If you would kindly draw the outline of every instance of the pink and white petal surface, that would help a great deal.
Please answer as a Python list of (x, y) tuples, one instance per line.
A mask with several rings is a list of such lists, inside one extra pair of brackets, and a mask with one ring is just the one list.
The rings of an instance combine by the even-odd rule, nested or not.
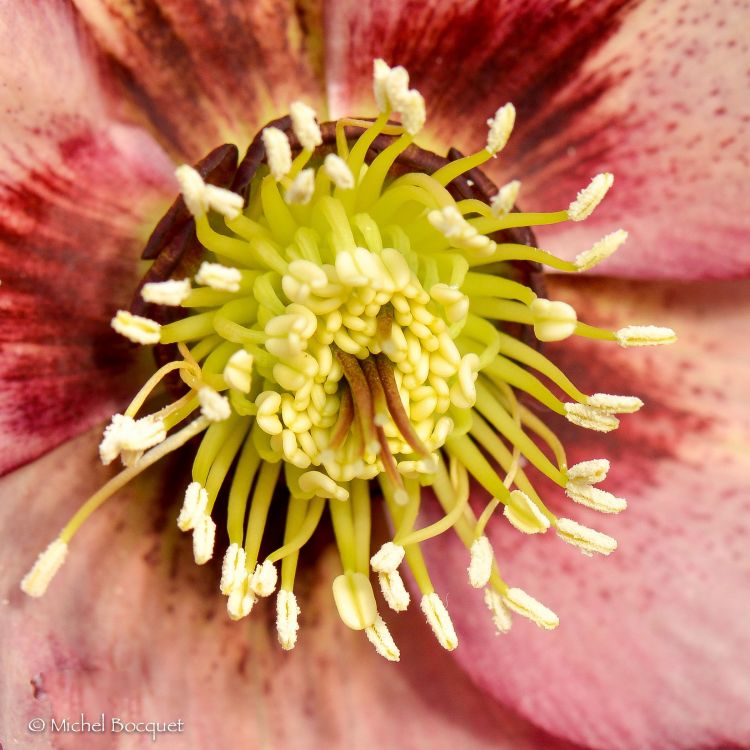
[(0, 474), (38, 455), (110, 414), (132, 385), (124, 378), (133, 352), (109, 329), (109, 319), (119, 306), (127, 305), (138, 277), (137, 260), (147, 229), (174, 190), (171, 162), (146, 132), (108, 120), (107, 98), (93, 52), (68, 6), (58, 2), (42, 7), (31, 3), (0, 7), (0, 65), (4, 75), (0, 91), (0, 280)]
[(488, 528), (505, 580), (528, 591), (559, 614), (561, 623), (555, 632), (544, 632), (517, 616), (509, 636), (495, 636), (479, 593), (469, 588), (465, 579), (468, 553), (449, 538), (424, 545), (438, 589), (446, 595), (462, 642), (456, 657), (479, 686), (545, 729), (589, 747), (610, 750), (664, 750), (699, 747), (745, 747), (750, 745), (750, 632), (747, 627), (748, 614), (750, 478), (750, 406), (746, 392), (750, 376), (750, 360), (744, 342), (750, 319), (750, 285), (746, 282), (649, 286), (625, 282), (553, 283), (551, 295), (573, 303), (586, 320), (613, 324), (654, 322), (676, 328), (680, 341), (670, 349), (626, 350), (605, 342), (564, 342), (547, 349), (585, 391), (640, 395), (647, 404), (637, 415), (623, 415), (620, 430), (605, 436), (562, 424), (558, 431), (568, 449), (569, 463), (603, 456), (612, 460), (610, 475), (600, 487), (629, 500), (628, 510), (617, 516), (603, 516), (571, 503), (557, 486), (540, 482), (545, 500), (558, 516), (571, 518), (616, 537), (620, 546), (609, 558), (587, 558), (549, 533), (543, 537), (523, 537), (498, 515)]
[(507, 148), (488, 169), (499, 182), (519, 178), (523, 184), (519, 205), (530, 211), (564, 209), (596, 172), (615, 172), (615, 188), (588, 222), (562, 225), (541, 233), (550, 250), (572, 258), (621, 225), (631, 233), (627, 247), (597, 269), (604, 274), (629, 277), (678, 279), (747, 277), (750, 272), (750, 219), (742, 208), (750, 164), (750, 101), (746, 94), (750, 64), (750, 48), (743, 32), (750, 18), (747, 2), (689, 0), (682, 2), (603, 0), (583, 4), (569, 0), (526, 0), (510, 4), (486, 0), (435, 0), (417, 5), (378, 0), (330, 2), (326, 16), (327, 81), (332, 114), (339, 116), (361, 106), (371, 112), (370, 77), (373, 56), (406, 67), (427, 101), (427, 135), (442, 154), (452, 145), (466, 151), (484, 147), (485, 121), (507, 100), (517, 107), (516, 129)]
[(260, 127), (269, 120), (287, 113), (290, 101), (301, 98), (322, 110), (324, 106), (319, 39), (320, 12), (316, 3), (296, 3), (289, 0), (155, 0), (135, 3), (124, 0), (73, 0), (85, 23), (109, 59), (114, 74), (122, 83), (124, 92), (162, 141), (179, 159), (194, 162), (219, 144), (229, 141), (244, 149)]
[(3, 647), (0, 657), (0, 740), (6, 748), (111, 749), (153, 747), (149, 735), (30, 733), (26, 727), (32, 718), (98, 718), (100, 714), (132, 721), (183, 721), (183, 733), (158, 735), (158, 746), (195, 750), (211, 747), (264, 747), (288, 750), (374, 748), (500, 750), (575, 750), (575, 746), (555, 739), (506, 710), (487, 706), (486, 700), (445, 652), (438, 650), (418, 611), (402, 616), (391, 628), (403, 654), (399, 666), (378, 657), (362, 633), (351, 632), (338, 620), (329, 583), (340, 570), (337, 556), (330, 549), (317, 559), (307, 556), (296, 585), (301, 609), (299, 641), (292, 653), (283, 652), (276, 641), (273, 599), (258, 603), (248, 619), (231, 623), (218, 588), (219, 566), (195, 567), (189, 538), (175, 528), (183, 473), (175, 461), (145, 477), (97, 512), (73, 540), (67, 561), (42, 600), (30, 600), (18, 590), (18, 582), (42, 545), (56, 534), (63, 520), (108, 472), (95, 464), (97, 434), (83, 435), (1, 481), (0, 607)]

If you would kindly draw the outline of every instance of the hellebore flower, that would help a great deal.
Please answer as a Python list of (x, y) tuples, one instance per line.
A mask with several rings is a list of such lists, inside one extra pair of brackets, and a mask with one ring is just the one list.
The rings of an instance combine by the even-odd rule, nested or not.
[[(469, 498), (465, 467), (505, 504), (508, 521), (526, 532), (550, 527), (585, 550), (609, 553), (615, 542), (547, 511), (525, 478), (520, 454), (563, 487), (572, 500), (610, 512), (625, 506), (617, 496), (594, 488), (609, 462), (584, 462), (599, 453), (578, 430), (564, 460), (554, 435), (505, 383), (521, 388), (576, 424), (611, 429), (616, 411), (636, 411), (641, 401), (574, 389), (541, 356), (506, 334), (498, 334), (485, 317), (533, 325), (540, 340), (558, 341), (575, 332), (625, 343), (671, 340), (669, 329), (620, 327), (629, 310), (641, 320), (646, 308), (673, 318), (675, 329), (690, 326), (688, 347), (676, 356), (673, 375), (660, 361), (551, 344), (566, 372), (579, 370), (579, 386), (649, 381), (643, 391), (659, 407), (646, 427), (629, 427), (613, 446), (628, 473), (609, 489), (628, 488), (631, 499), (653, 495), (655, 508), (626, 528), (633, 531), (631, 564), (593, 572), (534, 539), (521, 544), (493, 523), (485, 524), (493, 503), (462, 539), (472, 549), (470, 579), (486, 596), (500, 630), (508, 630), (507, 606), (551, 628), (557, 617), (518, 589), (505, 586), (492, 564), (492, 546), (532, 584), (545, 584), (576, 624), (561, 639), (515, 627), (508, 639), (493, 639), (474, 611), (485, 605), (452, 581), (469, 560), (443, 539), (423, 545), (431, 576), (460, 604), (454, 615), (467, 653), (456, 655), (476, 684), (552, 734), (595, 747), (663, 747), (743, 742), (749, 736), (741, 701), (748, 696), (748, 671), (742, 669), (741, 635), (715, 642), (716, 622), (731, 618), (746, 561), (725, 540), (719, 556), (714, 545), (729, 508), (710, 508), (718, 514), (714, 534), (679, 487), (726, 505), (742, 483), (739, 453), (746, 440), (736, 413), (720, 418), (705, 383), (714, 377), (725, 400), (733, 393), (721, 360), (731, 361), (732, 328), (741, 329), (744, 288), (555, 281), (549, 284), (578, 309), (600, 311), (617, 333), (578, 325), (571, 306), (537, 298), (533, 289), (505, 277), (477, 273), (488, 260), (543, 260), (564, 270), (583, 270), (603, 258), (625, 239), (618, 231), (581, 254), (580, 230), (548, 236), (574, 251), (568, 264), (484, 234), (513, 227), (515, 182), (483, 209), (470, 197), (463, 205), (407, 173), (379, 199), (386, 167), (424, 125), (423, 100), (398, 70), (376, 65), (376, 96), (382, 113), (373, 126), (353, 120), (359, 139), (398, 135), (361, 176), (365, 146), (335, 139), (340, 158), (307, 168), (318, 127), (304, 105), (293, 105), (291, 128), (300, 147), (292, 153), (282, 126), (267, 128), (262, 136), (270, 176), (252, 172), (247, 216), (241, 198), (206, 183), (195, 169), (177, 170), (199, 241), (216, 256), (190, 271), (200, 289), (191, 290), (173, 267), (158, 274), (141, 291), (148, 304), (183, 305), (203, 312), (164, 325), (125, 312), (127, 289), (135, 286), (133, 248), (171, 189), (169, 160), (143, 129), (121, 124), (143, 118), (174, 156), (193, 160), (227, 134), (245, 143), (265, 111), (281, 112), (302, 91), (318, 101), (322, 68), (332, 114), (370, 113), (363, 99), (376, 42), (400, 38), (397, 6), (326, 8), (323, 53), (298, 30), (320, 24), (320, 13), (307, 8), (293, 17), (284, 8), (214, 9), (208, 17), (199, 3), (132, 13), (82, 2), (78, 11), (52, 4), (43, 18), (33, 8), (7, 11), (5, 32), (16, 44), (6, 90), (9, 143), (4, 202), (14, 209), (3, 231), (8, 238), (3, 278), (14, 323), (5, 395), (8, 438), (6, 468), (20, 465), (121, 406), (127, 350), (111, 343), (102, 321), (138, 343), (180, 343), (180, 353), (160, 374), (178, 370), (191, 390), (155, 417), (135, 418), (148, 390), (122, 415), (113, 418), (99, 447), (103, 462), (123, 458), (125, 477), (205, 429), (178, 524), (193, 533), (196, 562), (212, 557), (215, 527), (210, 511), (235, 455), (243, 456), (229, 484), (229, 545), (221, 575), (233, 619), (248, 615), (256, 599), (274, 590), (278, 555), (260, 564), (257, 549), (283, 454), (285, 482), (300, 505), (290, 505), (283, 542), (303, 539), (329, 504), (345, 573), (336, 578), (334, 594), (342, 618), (366, 633), (382, 656), (398, 659), (395, 641), (417, 640), (417, 623), (399, 627), (394, 640), (374, 610), (362, 538), (369, 539), (369, 498), (365, 482), (382, 462), (383, 489), (396, 527), (394, 541), (372, 557), (388, 602), (402, 610), (408, 596), (395, 571), (403, 551), (422, 595), (422, 608), (442, 646), (455, 647), (456, 635), (441, 601), (434, 593), (412, 531), (436, 520), (427, 506), (417, 522), (419, 481), (432, 485), (450, 518)], [(664, 66), (657, 50), (635, 67), (626, 65), (628, 35), (643, 32), (644, 14), (655, 37), (681, 20), (652, 6), (598, 3), (590, 16), (558, 4), (503, 13), (498, 9), (431, 8), (430, 29), (391, 53), (409, 67), (437, 118), (432, 142), (465, 147), (470, 112), (482, 113), (488, 96), (507, 92), (533, 116), (502, 168), (523, 179), (530, 200), (559, 205), (570, 175), (593, 166), (635, 162), (634, 146), (666, 165), (654, 178), (631, 180), (617, 217), (637, 217), (633, 233), (642, 248), (664, 247), (657, 258), (636, 251), (622, 267), (616, 255), (609, 272), (651, 277), (729, 276), (744, 271), (748, 258), (727, 250), (741, 222), (719, 189), (734, 178), (741, 135), (706, 150), (725, 159), (705, 165), (694, 154), (704, 111), (678, 108), (674, 123), (640, 103), (624, 118), (607, 85), (621, 94)], [(94, 690), (114, 704), (129, 694), (148, 706), (147, 693), (122, 662), (163, 617), (153, 651), (137, 651), (154, 690), (170, 690), (170, 706), (182, 711), (186, 653), (217, 704), (206, 703), (203, 686), (193, 697), (196, 745), (200, 734), (216, 738), (215, 721), (244, 738), (271, 724), (279, 745), (409, 743), (355, 708), (342, 710), (343, 692), (331, 697), (330, 724), (310, 741), (311, 723), (291, 697), (324, 705), (336, 634), (316, 593), (306, 616), (322, 630), (310, 667), (279, 661), (262, 622), (239, 635), (217, 621), (205, 579), (165, 569), (174, 555), (148, 526), (148, 504), (137, 498), (126, 510), (102, 510), (85, 532), (96, 538), (75, 563), (73, 554), (65, 569), (83, 583), (76, 607), (87, 607), (86, 622), (74, 622), (63, 594), (51, 605), (66, 635), (51, 634), (42, 650), (30, 622), (45, 630), (45, 616), (11, 598), (11, 671), (31, 669), (37, 696), (49, 691), (73, 711), (80, 710), (63, 683), (54, 681), (71, 669), (75, 696), (96, 712)], [(81, 438), (4, 480), (13, 564), (37, 543), (41, 518), (51, 529), (59, 522), (60, 494), (89, 494)], [(346, 699), (409, 709), (437, 730), (431, 746), (457, 741), (435, 726), (435, 710), (421, 709), (412, 687), (395, 699), (391, 676), (350, 641), (349, 657), (365, 663)], [(504, 730), (467, 708), (467, 745), (552, 746), (553, 741), (517, 720)], [(445, 184), (505, 146), (515, 109), (499, 109), (491, 121), (487, 146), (466, 159), (438, 165), (434, 181)], [(284, 556), (277, 602), (279, 638), (286, 649), (295, 643), (298, 607), (292, 591), (297, 556)], [(462, 419), (474, 405), (511, 443), (512, 453), (476, 417), (472, 435), (512, 475), (520, 489), (511, 494), (466, 436)], [(178, 467), (125, 491), (157, 502), (170, 526)], [(557, 29), (565, 43), (540, 67), (524, 67), (528, 23), (551, 35)], [(226, 656), (237, 652), (231, 685), (237, 715), (246, 711), (242, 698), (266, 696), (257, 727), (226, 717), (234, 704), (224, 700)], [(569, 210), (537, 219), (585, 218), (612, 182), (601, 170)], [(40, 594), (67, 551), (56, 541), (23, 585), (27, 593)], [(96, 642), (106, 621), (132, 627), (124, 659)], [(499, 352), (549, 373), (574, 401), (565, 405)], [(446, 262), (410, 268), (408, 245), (437, 247)], [(709, 665), (725, 664), (720, 687), (680, 689), (680, 680), (700, 681)], [(83, 676), (110, 660), (125, 685)], [(314, 230), (296, 237), (293, 255), (278, 256), (292, 222)], [(520, 428), (537, 432), (559, 465), (537, 455)], [(502, 63), (501, 50), (517, 61), (518, 82), (486, 66)], [(649, 707), (663, 685), (676, 693), (665, 716)], [(393, 369), (414, 338), (425, 342), (410, 368)], [(241, 550), (244, 502), (257, 471), (245, 548)], [(725, 111), (735, 112), (732, 83), (714, 86)], [(326, 249), (320, 233), (332, 232), (331, 272), (318, 280)], [(413, 373), (428, 351), (432, 391)], [(688, 194), (693, 199), (682, 228), (671, 213)], [(332, 341), (309, 342), (323, 315)], [(301, 421), (312, 415), (325, 433), (324, 446)], [(409, 393), (412, 428), (392, 392)], [(654, 124), (669, 134), (664, 154), (655, 149)], [(256, 257), (246, 264), (237, 248), (253, 238)], [(195, 410), (202, 416), (168, 438), (166, 433)], [(346, 218), (370, 210), (375, 220), (353, 220), (362, 252)], [(404, 129), (385, 124), (392, 109), (401, 112)], [(49, 86), (52, 72), (67, 79), (61, 92)], [(356, 289), (362, 310), (343, 309)], [(573, 123), (556, 142), (553, 124)], [(444, 661), (435, 680), (454, 680)], [(76, 516), (65, 533), (66, 543), (84, 516)], [(581, 582), (565, 599), (563, 580)], [(390, 226), (406, 222), (406, 243)], [(104, 561), (118, 554), (120, 577)], [(291, 715), (290, 740), (277, 732)], [(415, 213), (407, 202), (422, 201), (430, 210)], [(333, 578), (330, 555), (317, 564)], [(466, 66), (460, 78), (450, 66), (457, 58)], [(441, 334), (459, 336), (460, 352)], [(683, 566), (697, 547), (695, 570)], [(435, 451), (451, 457), (450, 474)], [(157, 66), (146, 53), (164, 50)], [(214, 36), (194, 22), (215, 24)]]

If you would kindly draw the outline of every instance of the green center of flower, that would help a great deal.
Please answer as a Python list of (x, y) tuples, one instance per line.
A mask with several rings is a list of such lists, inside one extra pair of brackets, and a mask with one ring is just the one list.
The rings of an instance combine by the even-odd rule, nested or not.
[[(21, 584), (27, 593), (40, 595), (64, 560), (70, 540), (86, 518), (122, 485), (166, 454), (202, 433), (178, 526), (192, 532), (196, 563), (206, 563), (214, 553), (216, 527), (212, 514), (226, 487), (228, 541), (220, 584), (232, 619), (246, 617), (257, 600), (276, 591), (278, 636), (284, 649), (296, 644), (300, 608), (293, 592), (299, 553), (329, 509), (343, 570), (333, 583), (333, 595), (343, 622), (365, 632), (380, 654), (395, 661), (400, 655), (379, 612), (369, 573), (377, 575), (385, 602), (394, 611), (406, 610), (410, 599), (398, 570), (407, 564), (421, 593), (421, 607), (442, 646), (452, 650), (458, 640), (444, 604), (434, 590), (420, 545), (452, 528), (468, 548), (470, 585), (481, 589), (499, 631), (508, 631), (511, 609), (550, 629), (558, 625), (555, 614), (501, 577), (485, 528), (498, 505), (511, 525), (529, 535), (553, 529), (584, 552), (609, 554), (617, 546), (613, 538), (551, 513), (533, 487), (532, 472), (537, 470), (557, 483), (573, 501), (609, 513), (625, 509), (625, 501), (593, 486), (604, 479), (610, 465), (603, 458), (570, 466), (555, 434), (517, 397), (520, 391), (581, 427), (607, 432), (618, 427), (617, 413), (637, 411), (639, 398), (583, 393), (543, 355), (506, 331), (505, 323), (531, 325), (539, 341), (557, 341), (575, 334), (632, 345), (670, 343), (674, 332), (650, 326), (607, 331), (582, 324), (569, 304), (539, 298), (533, 289), (509, 276), (510, 261), (536, 261), (564, 271), (584, 271), (614, 252), (627, 236), (619, 229), (569, 263), (531, 246), (493, 240), (505, 229), (587, 218), (612, 184), (612, 175), (598, 174), (564, 211), (528, 214), (512, 211), (520, 184), (508, 183), (492, 200), (456, 199), (449, 185), (502, 150), (513, 128), (515, 110), (506, 104), (490, 120), (486, 148), (425, 174), (396, 167), (425, 121), (424, 99), (408, 83), (406, 71), (375, 61), (375, 94), (381, 113), (374, 122), (345, 119), (336, 122), (335, 152), (325, 148), (313, 110), (297, 101), (291, 105), (292, 129), (301, 149), (294, 158), (287, 133), (273, 126), (262, 131), (265, 161), (251, 181), (246, 198), (205, 182), (195, 169), (182, 165), (176, 173), (205, 256), (193, 278), (147, 283), (141, 292), (147, 303), (181, 307), (185, 317), (166, 325), (121, 310), (112, 322), (117, 331), (138, 344), (176, 344), (179, 357), (156, 372), (122, 415), (115, 415), (99, 448), (104, 464), (120, 458), (127, 467), (84, 504)], [(260, 557), (267, 521), (278, 485), (288, 492), (283, 546)], [(155, 386), (174, 370), (183, 378), (187, 393), (156, 413), (138, 417)], [(384, 504), (394, 532), (391, 540), (371, 554), (371, 504)], [(445, 515), (430, 526), (417, 528), (422, 487), (432, 487)], [(478, 518), (468, 504), (470, 477), (485, 488), (492, 498)], [(391, 141), (367, 161), (373, 143), (384, 136)], [(398, 111), (402, 126), (388, 121)]]

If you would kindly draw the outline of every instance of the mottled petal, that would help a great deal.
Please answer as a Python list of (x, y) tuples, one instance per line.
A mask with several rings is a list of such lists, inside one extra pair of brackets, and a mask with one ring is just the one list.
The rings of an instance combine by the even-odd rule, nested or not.
[(320, 10), (315, 2), (296, 3), (291, 0), (140, 0), (134, 3), (123, 0), (73, 0), (95, 38), (112, 61), (115, 73), (122, 82), (124, 92), (141, 111), (163, 142), (183, 159), (192, 162), (217, 145), (231, 140), (243, 149), (260, 126), (271, 118), (287, 112), (291, 100), (301, 98), (321, 108), (322, 96), (319, 20)]
[[(575, 750), (573, 745), (555, 740), (508, 711), (492, 707), (446, 654), (436, 647), (418, 610), (392, 619), (390, 627), (402, 651), (402, 664), (393, 665), (378, 657), (362, 633), (350, 631), (338, 619), (329, 582), (341, 571), (337, 557), (330, 549), (317, 560), (308, 555), (296, 587), (301, 609), (299, 642), (292, 653), (283, 652), (276, 641), (273, 600), (259, 601), (246, 621), (230, 622), (218, 587), (219, 565), (197, 568), (192, 561), (189, 536), (180, 535), (175, 523), (182, 488), (180, 467), (173, 461), (166, 473), (158, 470), (102, 508), (75, 537), (66, 563), (42, 600), (28, 600), (16, 586), (38, 549), (57, 533), (65, 517), (107, 474), (95, 461), (97, 434), (90, 434), (71, 442), (1, 481), (0, 587), (3, 648), (0, 657), (0, 713), (5, 747), (77, 749), (82, 743), (78, 734), (30, 735), (26, 725), (34, 717), (105, 717), (136, 721), (184, 721), (180, 737), (159, 736), (157, 743), (192, 750), (210, 747), (262, 747), (307, 750), (311, 748), (423, 749), (427, 737), (432, 750), (536, 750)], [(109, 750), (134, 747), (132, 735), (86, 735), (86, 746)]]
[(112, 122), (107, 115), (107, 105), (90, 47), (82, 38), (69, 9), (53, 2), (43, 11), (38, 5), (22, 3), (0, 9), (0, 50), (2, 130), (0, 145), (0, 382), (0, 474), (38, 454), (105, 417), (132, 386), (124, 383), (132, 348), (119, 342), (109, 327), (111, 313), (128, 302), (138, 278), (137, 261), (144, 231), (173, 188), (169, 159), (144, 131)]
[(438, 587), (448, 595), (461, 641), (456, 657), (479, 685), (544, 728), (592, 748), (615, 750), (749, 746), (750, 640), (748, 617), (750, 478), (750, 409), (747, 394), (750, 370), (745, 344), (750, 317), (750, 285), (746, 282), (644, 286), (631, 282), (554, 283), (554, 296), (574, 303), (584, 319), (618, 323), (656, 321), (679, 330), (679, 342), (669, 349), (625, 350), (603, 343), (561, 344), (547, 347), (587, 392), (638, 394), (647, 404), (637, 415), (623, 415), (621, 429), (605, 437), (571, 426), (558, 428), (569, 451), (569, 463), (600, 457), (612, 459), (612, 470), (601, 487), (630, 501), (626, 512), (612, 518), (579, 508), (554, 485), (542, 486), (552, 511), (613, 535), (620, 545), (609, 558), (586, 558), (551, 534), (524, 538), (498, 515), (490, 525), (490, 537), (506, 580), (526, 590), (560, 615), (560, 629), (549, 633), (517, 618), (508, 637), (496, 638), (479, 595), (465, 583), (466, 553), (456, 544), (439, 541), (425, 546)]
[(326, 30), (328, 91), (334, 116), (363, 105), (372, 110), (370, 93), (371, 59), (378, 56), (407, 67), (427, 101), (428, 127), (434, 147), (443, 152), (452, 144), (466, 151), (483, 147), (486, 120), (504, 102), (513, 101), (519, 114), (509, 145), (489, 169), (499, 183), (518, 177), (523, 183), (521, 204), (529, 210), (563, 209), (596, 172), (609, 171), (616, 173), (615, 189), (591, 219), (582, 224), (564, 225), (543, 234), (553, 251), (572, 257), (621, 224), (632, 233), (626, 247), (598, 269), (610, 275), (658, 278), (717, 278), (747, 276), (750, 271), (750, 222), (743, 208), (750, 142), (750, 101), (746, 95), (750, 60), (743, 32), (748, 23), (747, 6), (729, 0), (664, 3), (660, 0), (604, 0), (583, 4), (566, 0), (530, 0), (510, 6), (493, 0), (432, 2), (406, 5), (382, 0), (329, 2)]

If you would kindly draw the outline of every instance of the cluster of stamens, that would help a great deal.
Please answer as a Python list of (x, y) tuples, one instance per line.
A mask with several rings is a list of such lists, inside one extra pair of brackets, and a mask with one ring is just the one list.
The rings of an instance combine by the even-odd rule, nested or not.
[[(336, 151), (325, 148), (313, 109), (298, 101), (290, 106), (292, 129), (300, 148), (296, 156), (285, 131), (271, 125), (262, 132), (265, 159), (244, 196), (205, 182), (198, 170), (184, 165), (176, 173), (205, 256), (191, 277), (145, 283), (141, 295), (148, 304), (181, 308), (183, 317), (166, 324), (121, 310), (112, 321), (114, 329), (135, 343), (173, 345), (179, 354), (147, 382), (125, 412), (114, 416), (99, 447), (105, 465), (120, 457), (125, 468), (81, 507), (22, 582), (25, 592), (40, 596), (65, 559), (69, 542), (85, 519), (121, 486), (163, 456), (202, 434), (177, 526), (193, 535), (194, 560), (200, 565), (212, 558), (218, 532), (212, 514), (226, 487), (228, 543), (219, 586), (232, 619), (247, 617), (256, 601), (277, 591), (278, 639), (287, 650), (296, 644), (300, 609), (293, 591), (299, 553), (329, 509), (343, 570), (333, 583), (333, 595), (343, 622), (366, 633), (380, 655), (398, 661), (398, 650), (379, 612), (369, 573), (377, 576), (385, 603), (396, 612), (406, 610), (411, 599), (398, 570), (407, 564), (421, 594), (421, 608), (442, 646), (451, 650), (459, 642), (447, 611), (431, 583), (420, 545), (452, 527), (467, 547), (469, 583), (481, 589), (498, 631), (509, 630), (511, 610), (551, 629), (558, 618), (540, 602), (502, 580), (485, 528), (498, 505), (509, 523), (527, 535), (554, 531), (586, 554), (613, 552), (615, 539), (550, 512), (533, 487), (528, 466), (548, 476), (572, 501), (609, 514), (623, 510), (627, 503), (596, 486), (607, 476), (609, 461), (598, 459), (569, 466), (561, 442), (518, 394), (535, 400), (581, 427), (606, 432), (619, 426), (617, 414), (635, 412), (643, 405), (636, 397), (583, 393), (544, 355), (508, 332), (508, 324), (530, 326), (540, 341), (557, 341), (576, 335), (618, 342), (623, 346), (671, 343), (675, 334), (668, 329), (633, 325), (613, 332), (580, 323), (570, 304), (540, 298), (532, 288), (503, 274), (508, 261), (539, 262), (563, 271), (584, 271), (611, 255), (628, 237), (618, 229), (568, 263), (536, 247), (497, 240), (505, 229), (587, 218), (613, 183), (611, 174), (598, 174), (564, 211), (527, 214), (513, 210), (520, 184), (510, 181), (489, 201), (455, 198), (449, 185), (497, 154), (509, 139), (516, 111), (507, 103), (488, 121), (487, 147), (428, 173), (391, 170), (425, 123), (424, 101), (403, 70), (377, 60), (373, 85), (380, 113), (374, 121), (341, 119), (336, 125)], [(184, 384), (184, 394), (159, 411), (138, 417), (156, 385), (176, 371)], [(371, 554), (371, 502), (381, 499), (393, 528), (393, 538)], [(283, 501), (287, 520), (281, 548), (263, 550), (267, 517)], [(445, 514), (436, 523), (416, 528), (424, 486), (431, 487)], [(471, 477), (492, 496), (478, 518), (468, 503)], [(390, 144), (366, 161), (377, 137), (391, 136)], [(282, 484), (289, 501), (274, 495)], [(401, 126), (388, 119), (400, 112)]]

